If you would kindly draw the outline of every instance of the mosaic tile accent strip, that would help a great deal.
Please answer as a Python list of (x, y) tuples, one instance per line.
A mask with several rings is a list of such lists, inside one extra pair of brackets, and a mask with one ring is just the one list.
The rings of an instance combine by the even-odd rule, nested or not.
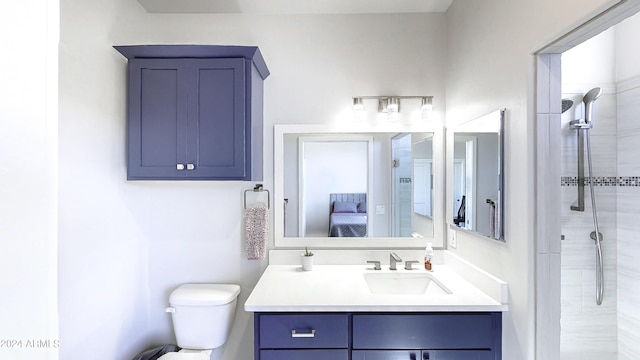
[[(610, 186), (629, 187), (640, 187), (640, 176), (625, 176), (621, 177), (593, 177), (593, 184), (596, 186), (602, 186), (606, 187)], [(561, 177), (561, 186), (578, 186), (578, 177)], [(591, 179), (588, 177), (584, 177), (585, 185), (589, 185)]]

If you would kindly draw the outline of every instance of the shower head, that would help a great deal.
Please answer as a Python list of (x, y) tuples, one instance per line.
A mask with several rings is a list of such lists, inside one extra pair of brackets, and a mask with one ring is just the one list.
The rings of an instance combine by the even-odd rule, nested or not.
[(597, 87), (592, 89), (585, 94), (583, 98), (583, 102), (585, 106), (585, 123), (591, 123), (592, 107), (594, 102), (599, 98), (602, 93), (601, 88)]

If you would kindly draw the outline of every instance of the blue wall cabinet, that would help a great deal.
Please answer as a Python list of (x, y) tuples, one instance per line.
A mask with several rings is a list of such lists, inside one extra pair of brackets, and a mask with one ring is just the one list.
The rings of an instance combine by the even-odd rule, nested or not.
[(255, 313), (254, 318), (255, 344), (254, 353), (255, 360), (278, 360), (298, 359), (329, 360), (343, 359), (358, 360), (501, 360), (501, 312), (449, 313), (357, 313)]
[(115, 46), (117, 50), (128, 58), (128, 116), (127, 137), (128, 141), (127, 176), (128, 180), (263, 180), (263, 80), (270, 74), (257, 47), (190, 45), (142, 45), (138, 46)]

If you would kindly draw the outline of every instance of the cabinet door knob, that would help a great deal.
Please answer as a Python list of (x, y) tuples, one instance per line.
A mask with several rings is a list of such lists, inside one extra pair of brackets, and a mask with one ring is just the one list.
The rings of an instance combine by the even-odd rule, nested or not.
[(193, 170), (195, 169), (195, 165), (191, 163), (188, 163), (187, 166), (187, 170)]
[(184, 164), (178, 163), (176, 166), (177, 170), (184, 170), (185, 168)]

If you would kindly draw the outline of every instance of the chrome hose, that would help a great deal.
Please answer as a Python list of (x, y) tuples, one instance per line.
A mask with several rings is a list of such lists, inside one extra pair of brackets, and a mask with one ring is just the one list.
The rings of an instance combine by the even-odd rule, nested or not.
[(603, 256), (601, 243), (602, 239), (602, 235), (599, 231), (599, 228), (597, 216), (597, 209), (594, 188), (594, 181), (592, 167), (591, 145), (590, 136), (590, 130), (586, 131), (588, 166), (590, 191), (594, 226), (594, 232), (590, 236), (595, 240), (596, 250), (596, 301), (597, 305), (601, 305), (603, 300), (604, 288)]

